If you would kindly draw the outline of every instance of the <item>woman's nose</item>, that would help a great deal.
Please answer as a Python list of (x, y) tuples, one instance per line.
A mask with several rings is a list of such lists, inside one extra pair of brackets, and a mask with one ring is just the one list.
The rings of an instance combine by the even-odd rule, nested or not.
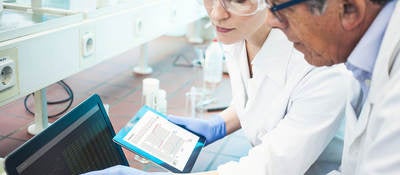
[(218, 20), (225, 19), (230, 16), (229, 15), (229, 14), (224, 7), (221, 0), (215, 0), (213, 6), (209, 15), (211, 15), (209, 16), (215, 20)]

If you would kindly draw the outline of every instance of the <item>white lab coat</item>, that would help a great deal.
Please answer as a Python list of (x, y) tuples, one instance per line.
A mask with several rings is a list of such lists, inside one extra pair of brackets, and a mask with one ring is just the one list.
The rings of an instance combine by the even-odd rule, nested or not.
[(310, 65), (303, 59), (303, 55), (295, 50), (280, 30), (272, 30), (264, 44), (252, 62), (254, 79), (249, 79), (249, 74), (244, 42), (237, 43), (232, 45), (224, 46), (227, 59), (227, 64), (231, 80), (233, 98), (232, 103), (239, 117), (242, 129), (254, 147), (249, 152), (248, 156), (241, 158), (239, 162), (229, 162), (218, 167), (218, 172), (223, 175), (244, 174), (259, 175), (297, 175), (304, 174), (325, 148), (333, 137), (341, 122), (342, 117), (347, 113), (355, 113), (351, 104), (359, 99), (349, 95), (359, 93), (359, 87), (352, 89), (350, 85), (355, 82), (350, 72), (348, 72), (342, 64), (330, 68), (326, 67), (316, 68)]
[(333, 172), (330, 174), (359, 175), (400, 175), (400, 71), (400, 31), (400, 2), (395, 2), (397, 3), (387, 29), (377, 58), (372, 77), (368, 96), (358, 119), (354, 116), (350, 116), (346, 118), (346, 127), (341, 172)]

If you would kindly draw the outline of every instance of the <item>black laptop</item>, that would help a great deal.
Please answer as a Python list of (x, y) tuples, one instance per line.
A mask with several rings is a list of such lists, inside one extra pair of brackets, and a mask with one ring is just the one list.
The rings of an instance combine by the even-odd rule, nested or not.
[(48, 174), (57, 175), (64, 175), (79, 174), (90, 171), (102, 169), (115, 165), (128, 165), (127, 159), (123, 153), (121, 147), (112, 140), (115, 134), (102, 102), (99, 96), (95, 94), (77, 106), (63, 117), (59, 119), (42, 132), (29, 140), (7, 156), (5, 162), (5, 168), (8, 175), (44, 175)]

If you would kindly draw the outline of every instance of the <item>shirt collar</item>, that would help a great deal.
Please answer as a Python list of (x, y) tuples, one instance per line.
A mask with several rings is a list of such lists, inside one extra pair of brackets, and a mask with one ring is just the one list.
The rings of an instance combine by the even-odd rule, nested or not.
[(347, 62), (345, 63), (349, 68), (349, 64), (354, 69), (349, 69), (352, 71), (356, 69), (360, 69), (370, 74), (372, 74), (376, 59), (383, 39), (384, 34), (388, 25), (390, 18), (395, 6), (395, 1), (388, 2), (375, 19), (367, 31), (356, 46), (348, 58)]
[(264, 73), (270, 78), (278, 83), (282, 84), (282, 85), (286, 83), (287, 66), (292, 53), (293, 48), (292, 47), (292, 43), (288, 41), (286, 37), (281, 31), (276, 29), (272, 29), (262, 47), (257, 54), (251, 63), (253, 67), (253, 72), (255, 79), (257, 76), (264, 77)]

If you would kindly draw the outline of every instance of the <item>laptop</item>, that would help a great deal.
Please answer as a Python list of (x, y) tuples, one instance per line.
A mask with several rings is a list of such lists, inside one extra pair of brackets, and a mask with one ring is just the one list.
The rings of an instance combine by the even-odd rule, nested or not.
[(115, 135), (113, 128), (99, 96), (94, 94), (65, 115), (56, 121), (39, 134), (35, 136), (8, 155), (5, 159), (5, 168), (8, 175), (35, 175), (39, 174), (43, 175), (50, 174), (64, 175), (79, 174), (95, 170), (103, 169), (115, 165), (124, 165), (128, 166), (128, 162), (123, 152), (121, 147), (112, 140)]

